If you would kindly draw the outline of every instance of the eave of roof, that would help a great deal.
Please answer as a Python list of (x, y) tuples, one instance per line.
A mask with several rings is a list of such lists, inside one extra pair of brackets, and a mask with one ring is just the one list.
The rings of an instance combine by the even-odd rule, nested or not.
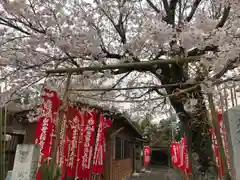
[(123, 117), (131, 128), (133, 128), (133, 129), (142, 139), (143, 135), (142, 134), (136, 127), (132, 122), (130, 117), (126, 112), (122, 113), (118, 110), (115, 108), (109, 108), (103, 107), (96, 105), (90, 105), (80, 102), (76, 102), (77, 104), (89, 107), (90, 108), (94, 108), (106, 113), (111, 114), (114, 116), (112, 117), (116, 116)]
[[(142, 138), (143, 136), (142, 134), (136, 127), (132, 122), (130, 117), (126, 112), (122, 113), (118, 110), (115, 108), (102, 107), (97, 105), (91, 105), (78, 101), (77, 101), (73, 103), (77, 106), (79, 106), (89, 108), (93, 108), (102, 111), (102, 113), (105, 113), (111, 115), (114, 119), (114, 115), (116, 117), (120, 117), (124, 118), (129, 126)], [(25, 112), (27, 113), (27, 112), (32, 110), (35, 108), (28, 108), (30, 109), (24, 108), (26, 109), (21, 108), (15, 104), (13, 103), (12, 102), (10, 112), (16, 114), (21, 114)]]

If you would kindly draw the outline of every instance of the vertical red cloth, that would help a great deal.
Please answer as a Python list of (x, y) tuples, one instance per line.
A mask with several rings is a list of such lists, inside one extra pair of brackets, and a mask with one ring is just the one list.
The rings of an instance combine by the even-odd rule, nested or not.
[[(58, 114), (58, 113), (61, 103), (60, 99), (58, 97), (56, 92), (44, 88), (44, 92), (42, 96), (43, 102), (40, 106), (41, 110), (42, 110), (42, 114), (37, 123), (35, 142), (35, 143), (40, 145), (40, 156), (39, 163), (41, 164), (47, 158), (51, 155), (52, 148), (53, 136), (55, 125), (54, 127), (54, 122)], [(39, 180), (41, 179), (39, 170), (38, 172), (37, 170), (37, 175), (36, 179)]]
[(144, 164), (147, 165), (149, 164), (150, 160), (151, 150), (149, 146), (144, 146)]
[(58, 151), (57, 155), (58, 161), (57, 163), (59, 168), (61, 169), (62, 175), (62, 180), (63, 180), (65, 175), (66, 175), (66, 168), (68, 160), (67, 158), (68, 154), (69, 146), (69, 135), (68, 137), (69, 128), (67, 122), (68, 119), (67, 114), (63, 114), (63, 120), (61, 126), (60, 134), (60, 138), (58, 146)]
[[(223, 112), (220, 110), (218, 110), (218, 122), (219, 124), (221, 137), (224, 150), (226, 157), (228, 167), (230, 170), (230, 158), (228, 150), (227, 141), (227, 137), (226, 128), (223, 121)], [(220, 167), (218, 168), (221, 169), (222, 169), (222, 176), (224, 176), (223, 162), (222, 157), (221, 157), (219, 149), (218, 148), (219, 154), (219, 158), (218, 162)]]
[(82, 158), (84, 151), (84, 143), (83, 145), (84, 141), (84, 136), (85, 132), (84, 134), (86, 124), (85, 113), (86, 112), (80, 111), (79, 112), (79, 117), (80, 123), (78, 125), (79, 132), (79, 136), (77, 146), (76, 158), (76, 162), (75, 177), (79, 177), (79, 175), (83, 173), (83, 171), (81, 167), (82, 167)]
[(85, 113), (86, 124), (85, 125), (83, 138), (83, 142), (81, 147), (79, 148), (83, 149), (83, 152), (81, 152), (80, 161), (80, 165), (78, 168), (78, 177), (81, 178), (89, 178), (90, 176), (90, 169), (92, 164), (92, 160), (94, 151), (94, 132), (96, 128), (96, 112), (94, 111), (89, 111)]
[(186, 159), (187, 152), (186, 149), (186, 138), (184, 137), (182, 138), (181, 139), (179, 144), (180, 150), (179, 154), (180, 158), (180, 162), (178, 167), (183, 171), (185, 171)]
[(103, 162), (103, 133), (104, 123), (105, 119), (104, 121), (104, 117), (101, 113), (100, 118), (96, 139), (94, 152), (93, 157), (92, 172), (95, 174), (100, 174), (102, 170)]
[(182, 138), (181, 138), (180, 142), (172, 142), (171, 147), (170, 145), (170, 149), (172, 160), (172, 165), (178, 168), (184, 173), (187, 175), (190, 173), (191, 173), (191, 169), (189, 160), (188, 156), (187, 145), (186, 141), (187, 141), (185, 136)]
[(104, 163), (103, 163), (106, 157), (106, 138), (107, 128), (111, 127), (112, 123), (112, 121), (110, 120), (105, 120), (104, 116), (101, 113), (100, 118), (100, 120), (97, 135), (96, 142), (93, 159), (92, 172), (95, 174), (101, 174), (103, 173)]
[(67, 160), (66, 175), (69, 177), (75, 177), (76, 173), (77, 159), (78, 148), (78, 144), (80, 133), (79, 125), (80, 123), (80, 117), (81, 119), (79, 112), (77, 108), (74, 107), (69, 109), (68, 111), (70, 115), (68, 119), (69, 123), (69, 131), (67, 132), (69, 141), (68, 140), (69, 146)]
[(171, 154), (172, 160), (172, 165), (176, 167), (178, 167), (180, 163), (180, 155), (179, 157), (180, 153), (180, 144), (177, 142), (172, 142), (172, 143), (170, 147)]

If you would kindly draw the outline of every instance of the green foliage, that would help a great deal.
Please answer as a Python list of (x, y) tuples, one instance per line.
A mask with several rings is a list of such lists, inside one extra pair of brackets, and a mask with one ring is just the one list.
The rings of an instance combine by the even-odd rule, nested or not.
[[(61, 176), (61, 169), (59, 167), (55, 168), (55, 172), (52, 172), (51, 171), (50, 167), (49, 169), (49, 164), (48, 159), (45, 159), (43, 163), (41, 164), (40, 168), (39, 168), (42, 179), (47, 180), (59, 180)], [(54, 175), (52, 179), (51, 177), (53, 176), (51, 176), (53, 173), (54, 173)]]
[[(151, 116), (147, 116), (142, 120), (140, 120), (134, 123), (139, 130), (150, 143), (150, 144), (155, 142), (159, 140), (158, 139), (164, 138), (164, 140), (166, 140), (170, 142), (173, 139), (179, 138), (180, 140), (179, 126), (176, 122), (176, 117), (174, 116), (170, 118), (164, 119), (157, 123), (152, 122), (152, 118)], [(174, 131), (174, 138), (170, 137), (172, 136), (172, 131)], [(175, 124), (175, 126), (172, 125)]]

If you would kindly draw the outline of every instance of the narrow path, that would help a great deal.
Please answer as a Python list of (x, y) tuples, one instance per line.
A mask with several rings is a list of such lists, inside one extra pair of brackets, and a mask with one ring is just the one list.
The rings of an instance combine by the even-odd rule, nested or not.
[(165, 166), (156, 166), (152, 167), (149, 167), (149, 171), (148, 171), (144, 173), (138, 175), (140, 176), (131, 177), (130, 180), (164, 180), (164, 175), (168, 172), (169, 168)]

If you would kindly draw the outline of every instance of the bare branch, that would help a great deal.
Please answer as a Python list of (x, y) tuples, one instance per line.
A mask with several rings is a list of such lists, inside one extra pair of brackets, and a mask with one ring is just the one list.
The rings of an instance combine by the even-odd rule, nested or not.
[[(116, 87), (120, 82), (121, 84), (121, 81), (127, 77), (131, 72), (129, 72), (127, 73), (120, 78), (116, 83), (117, 84), (115, 84), (111, 87), (112, 89)], [(111, 89), (107, 90), (103, 93), (101, 95), (102, 97), (105, 93), (106, 95), (106, 92), (110, 90)]]
[[(121, 39), (121, 41), (124, 45), (126, 42), (126, 36), (123, 24), (123, 15), (120, 11), (118, 22), (119, 23), (114, 22), (114, 21), (113, 17), (106, 12), (103, 8), (100, 8), (103, 13), (108, 19), (112, 24), (116, 30), (119, 35)], [(100, 5), (99, 1), (97, 0), (95, 0), (96, 4)], [(123, 3), (122, 7), (124, 5)]]
[(238, 62), (239, 58), (236, 58), (233, 60), (228, 61), (227, 65), (226, 63), (225, 65), (220, 72), (214, 75), (214, 79), (215, 77), (217, 79), (222, 77), (227, 71), (235, 68), (235, 66), (233, 65), (237, 60)]
[(162, 0), (166, 14), (169, 10), (169, 5), (167, 0)]
[[(113, 88), (101, 88), (83, 89), (69, 89), (69, 91), (76, 91), (89, 92), (106, 91), (117, 91), (128, 90), (145, 89), (153, 89), (160, 95), (164, 95), (160, 92), (158, 93), (157, 90), (160, 89), (171, 87), (180, 88), (184, 88), (186, 86), (199, 84), (204, 83), (201, 81), (194, 81), (196, 82), (188, 83), (180, 83), (166, 84), (162, 85), (146, 86), (129, 87)], [(227, 82), (234, 81), (232, 82), (240, 81), (240, 79), (238, 78), (228, 78), (224, 80), (216, 79), (212, 81), (214, 81), (213, 85), (218, 85)]]
[(175, 21), (175, 13), (178, 0), (171, 0), (169, 6), (169, 11), (167, 13), (167, 22), (172, 25), (174, 25)]
[(98, 101), (116, 102), (121, 103), (127, 102), (131, 103), (138, 102), (153, 101), (166, 98), (169, 97), (177, 97), (182, 94), (189, 92), (197, 88), (200, 85), (195, 85), (193, 86), (192, 86), (188, 88), (179, 90), (180, 91), (171, 94), (167, 94), (169, 95), (154, 98), (150, 98), (141, 100), (124, 100), (108, 99), (102, 99), (90, 97), (89, 96), (79, 95), (79, 97), (86, 98), (86, 99), (90, 99)]
[(190, 22), (194, 15), (201, 1), (202, 0), (195, 0), (193, 4), (192, 8), (189, 14), (186, 19), (187, 22)]
[(231, 7), (229, 6), (227, 7), (225, 7), (223, 13), (222, 17), (216, 27), (216, 28), (220, 28), (223, 27), (229, 16), (230, 11)]
[(194, 49), (187, 52), (188, 56), (199, 56), (204, 54), (208, 51), (217, 52), (218, 48), (218, 46), (214, 45), (210, 46), (207, 46), (203, 49), (194, 48)]
[[(160, 13), (160, 10), (155, 6), (151, 0), (147, 0), (147, 3), (158, 13)], [(165, 1), (166, 0), (164, 0), (164, 1)]]
[(26, 30), (16, 25), (15, 25), (9, 21), (1, 17), (0, 18), (0, 24), (11, 27), (12, 28), (23, 33), (27, 35), (31, 35), (31, 33), (30, 33)]
[(80, 66), (74, 59), (74, 57), (72, 57), (68, 52), (65, 52), (65, 53), (69, 59), (71, 63), (77, 67), (81, 67)]
[(114, 88), (103, 88), (87, 89), (70, 89), (70, 91), (84, 91), (82, 92), (87, 91), (105, 91), (114, 90), (112, 91), (119, 90), (126, 90), (143, 89), (160, 89), (168, 87), (183, 87), (187, 85), (196, 84), (201, 83), (199, 82), (195, 82), (193, 83), (181, 83), (167, 84), (163, 85), (147, 86), (131, 87)]

